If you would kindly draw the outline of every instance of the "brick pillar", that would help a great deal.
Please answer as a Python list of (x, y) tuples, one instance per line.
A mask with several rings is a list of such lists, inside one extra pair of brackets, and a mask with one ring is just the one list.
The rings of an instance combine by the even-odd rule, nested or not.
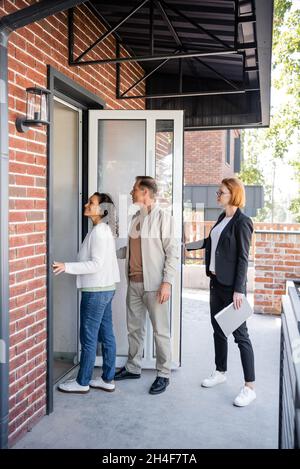
[(293, 278), (300, 278), (300, 231), (285, 232), (283, 231), (263, 231), (257, 230), (255, 233), (255, 255), (254, 259), (255, 275), (254, 300), (254, 310), (261, 313), (280, 314), (281, 308), (281, 295), (285, 294), (286, 284), (287, 280)]

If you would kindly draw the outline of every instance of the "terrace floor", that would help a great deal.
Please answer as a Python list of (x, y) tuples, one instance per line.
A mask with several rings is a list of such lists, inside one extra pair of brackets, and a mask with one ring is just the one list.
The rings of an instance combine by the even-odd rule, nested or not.
[(155, 377), (155, 371), (145, 370), (140, 380), (118, 382), (115, 393), (107, 393), (97, 390), (91, 390), (87, 395), (68, 395), (56, 391), (54, 398), (54, 412), (43, 419), (13, 447), (17, 448), (95, 448), (148, 449), (163, 448), (167, 449), (186, 448), (276, 448), (278, 436), (279, 364), (280, 330), (280, 319), (273, 316), (254, 315), (248, 322), (249, 331), (253, 344), (255, 354), (257, 385), (257, 399), (247, 408), (238, 408), (233, 406), (232, 401), (243, 383), (241, 363), (237, 346), (230, 337), (227, 382), (212, 389), (205, 389), (200, 386), (201, 380), (214, 369), (212, 330), (209, 318), (208, 291), (198, 290), (183, 290), (183, 302), (182, 367), (172, 373), (172, 380), (166, 392), (157, 396), (149, 395), (148, 390)]

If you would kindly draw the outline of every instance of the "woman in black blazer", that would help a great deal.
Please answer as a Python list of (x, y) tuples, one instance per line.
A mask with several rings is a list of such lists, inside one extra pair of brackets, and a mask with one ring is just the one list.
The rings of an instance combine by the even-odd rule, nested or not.
[[(217, 193), (217, 202), (224, 209), (207, 238), (199, 242), (186, 244), (186, 250), (205, 249), (206, 274), (210, 277), (210, 302), (211, 320), (214, 332), (214, 339), (216, 371), (202, 382), (203, 387), (212, 387), (226, 381), (227, 361), (227, 339), (214, 317), (219, 311), (233, 302), (236, 309), (240, 309), (246, 289), (249, 250), (253, 229), (253, 222), (239, 209), (245, 205), (245, 190), (241, 181), (236, 178), (227, 178), (222, 180), (220, 187)], [(241, 407), (250, 404), (256, 397), (254, 389), (255, 374), (254, 369), (254, 356), (251, 342), (249, 338), (246, 321), (232, 333), (240, 351), (245, 383), (233, 404)]]

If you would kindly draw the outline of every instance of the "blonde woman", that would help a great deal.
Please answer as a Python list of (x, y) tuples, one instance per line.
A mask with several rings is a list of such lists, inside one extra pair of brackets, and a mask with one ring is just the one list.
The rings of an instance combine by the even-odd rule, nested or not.
[[(57, 275), (63, 272), (77, 276), (77, 285), (81, 292), (80, 321), (80, 331), (81, 353), (79, 372), (76, 379), (67, 381), (58, 386), (58, 390), (69, 393), (88, 393), (90, 386), (96, 388), (111, 392), (115, 389), (114, 381), (116, 353), (116, 347), (112, 321), (112, 310), (111, 306), (116, 287), (116, 283), (120, 281), (119, 270), (116, 256), (114, 234), (116, 226), (114, 205), (109, 195), (96, 192), (89, 198), (84, 210), (84, 215), (92, 220), (94, 226), (84, 239), (79, 252), (78, 262), (66, 263), (54, 262), (53, 271)], [(103, 364), (103, 370), (102, 377), (92, 380), (98, 340), (102, 344)]]
[[(197, 249), (205, 249), (206, 274), (210, 277), (210, 304), (211, 318), (214, 334), (215, 362), (216, 369), (211, 376), (203, 380), (202, 386), (208, 388), (226, 382), (227, 360), (227, 339), (214, 317), (219, 311), (233, 302), (235, 308), (239, 310), (246, 292), (246, 288), (249, 250), (253, 228), (253, 224), (250, 218), (243, 214), (240, 208), (245, 206), (245, 190), (241, 181), (236, 178), (224, 178), (217, 192), (217, 202), (224, 209), (207, 238), (198, 243)], [(234, 401), (234, 405), (241, 407), (246, 406), (252, 402), (256, 397), (254, 386), (255, 377), (253, 348), (248, 333), (245, 321), (233, 334), (235, 341), (239, 347), (245, 382), (240, 392)], [(196, 248), (191, 243), (191, 249), (186, 243), (186, 250), (192, 250)]]

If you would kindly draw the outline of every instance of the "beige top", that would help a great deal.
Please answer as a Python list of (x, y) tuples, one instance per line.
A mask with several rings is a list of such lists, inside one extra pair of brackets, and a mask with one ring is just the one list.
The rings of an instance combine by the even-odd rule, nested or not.
[[(180, 239), (175, 237), (173, 217), (166, 211), (161, 209), (158, 204), (155, 204), (150, 213), (145, 214), (139, 210), (133, 217), (129, 232), (132, 237), (132, 227), (138, 218), (141, 225), (141, 247), (144, 291), (157, 291), (162, 282), (167, 282), (172, 284), (176, 273), (180, 263)], [(127, 280), (129, 280), (129, 263), (130, 237), (128, 237), (128, 246), (120, 247), (117, 252), (117, 257), (121, 259), (126, 259), (125, 270)]]
[(141, 247), (141, 232), (140, 221), (137, 219), (132, 231), (131, 232), (132, 236), (129, 237), (129, 248), (130, 252), (129, 257), (129, 273), (128, 271), (130, 281), (137, 282), (143, 282), (142, 256)]

